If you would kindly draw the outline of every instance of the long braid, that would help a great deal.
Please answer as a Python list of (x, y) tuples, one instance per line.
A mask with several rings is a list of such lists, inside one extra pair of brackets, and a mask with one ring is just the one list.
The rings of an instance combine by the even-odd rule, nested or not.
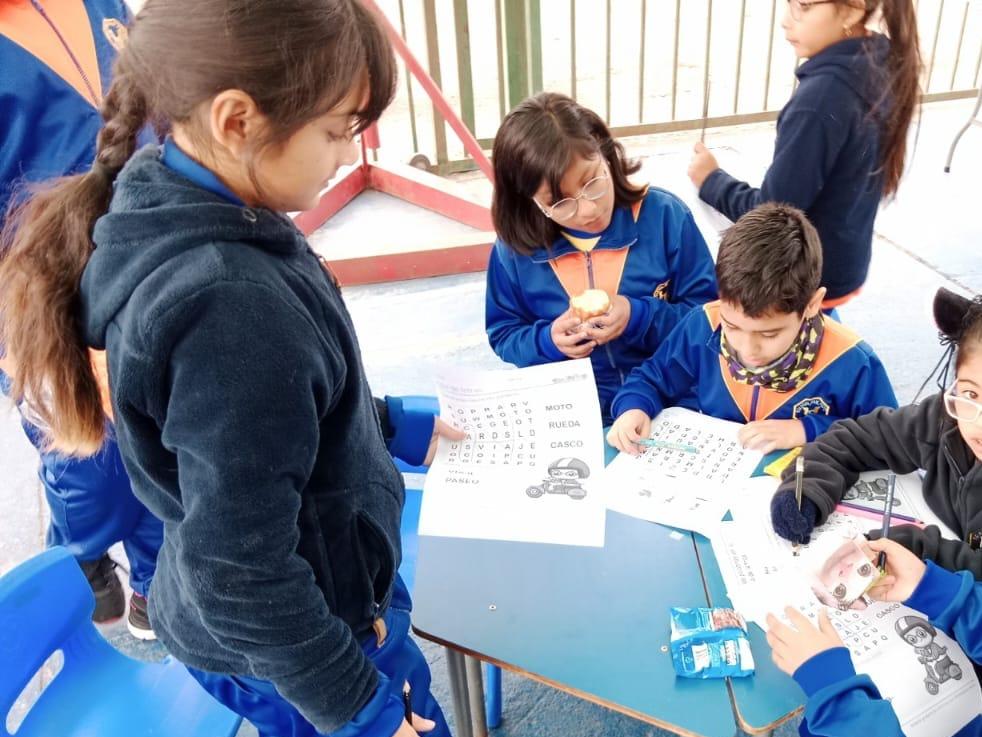
[(147, 99), (131, 84), (125, 70), (125, 55), (118, 64), (118, 75), (104, 101), (102, 111), (106, 124), (98, 135), (96, 161), (89, 173), (58, 179), (53, 185), (38, 189), (32, 197), (11, 213), (4, 226), (3, 242), (7, 245), (0, 266), (0, 342), (14, 368), (12, 394), (15, 401), (26, 400), (46, 431), (50, 447), (66, 454), (89, 455), (101, 448), (106, 428), (99, 387), (78, 322), (78, 298), (81, 276), (94, 248), (90, 237), (96, 220), (109, 209), (113, 181), (135, 149), (137, 137), (147, 118)]

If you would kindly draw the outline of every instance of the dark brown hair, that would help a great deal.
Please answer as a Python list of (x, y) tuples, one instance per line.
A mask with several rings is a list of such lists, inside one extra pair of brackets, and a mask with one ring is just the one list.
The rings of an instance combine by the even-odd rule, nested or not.
[[(888, 198), (895, 195), (904, 171), (907, 149), (907, 134), (920, 98), (919, 80), (922, 67), (922, 60), (919, 45), (916, 10), (912, 0), (862, 0), (865, 12), (861, 23), (866, 24), (879, 10), (890, 44), (886, 64), (881, 77), (874, 82), (882, 92), (871, 113), (881, 126), (879, 171), (884, 175), (882, 195)], [(855, 0), (836, 0), (838, 5), (857, 7)], [(879, 61), (870, 68), (878, 69)]]
[(10, 214), (3, 229), (0, 268), (0, 341), (16, 366), (11, 396), (17, 401), (26, 397), (49, 430), (51, 448), (80, 456), (96, 452), (103, 441), (105, 421), (97, 385), (77, 323), (79, 281), (92, 250), (91, 235), (95, 222), (108, 209), (114, 179), (134, 152), (139, 131), (150, 122), (160, 134), (174, 123), (184, 124), (196, 138), (207, 138), (195, 126), (197, 109), (225, 89), (239, 89), (250, 95), (270, 122), (268, 135), (252, 153), (283, 144), (302, 126), (334, 108), (361, 84), (367, 84), (367, 102), (356, 116), (356, 133), (378, 118), (395, 93), (396, 69), (393, 53), (381, 25), (358, 0), (149, 0), (134, 20), (126, 47), (115, 62), (113, 81), (100, 110), (106, 126), (98, 133), (95, 165), (87, 174), (59, 179), (42, 188)]
[(610, 168), (616, 206), (629, 207), (643, 198), (644, 190), (631, 184), (628, 177), (640, 170), (640, 164), (627, 159), (623, 146), (613, 138), (605, 123), (597, 114), (562, 94), (543, 92), (524, 100), (505, 117), (495, 137), (492, 154), (495, 177), (492, 216), (497, 233), (504, 243), (519, 253), (529, 255), (539, 248), (550, 246), (560, 234), (560, 227), (539, 210), (532, 198), (544, 181), (549, 183), (554, 200), (561, 200), (560, 182), (575, 157), (592, 158), (601, 153)]
[(933, 302), (933, 308), (936, 324), (941, 333), (944, 342), (956, 346), (955, 366), (957, 370), (967, 358), (982, 349), (982, 294), (970, 299), (942, 287), (938, 289)]
[(719, 296), (722, 300), (739, 305), (748, 317), (755, 318), (768, 314), (803, 313), (820, 285), (822, 266), (822, 250), (819, 235), (803, 212), (789, 205), (769, 203), (759, 206), (744, 215), (723, 234), (718, 250), (716, 269)]

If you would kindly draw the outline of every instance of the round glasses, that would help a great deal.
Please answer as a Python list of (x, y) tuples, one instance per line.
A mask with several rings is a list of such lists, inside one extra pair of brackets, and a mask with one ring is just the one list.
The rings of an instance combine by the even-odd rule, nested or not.
[(982, 415), (982, 404), (973, 400), (955, 394), (955, 385), (953, 385), (944, 395), (944, 403), (947, 414), (955, 420), (962, 421), (969, 423), (976, 423)]
[(579, 194), (571, 198), (565, 198), (549, 206), (544, 206), (532, 197), (544, 215), (557, 222), (567, 221), (577, 215), (579, 200), (584, 199), (595, 202), (608, 194), (610, 177), (605, 173), (586, 182)]
[(836, 0), (812, 0), (808, 2), (803, 2), (800, 0), (788, 0), (791, 17), (796, 21), (801, 21), (809, 8), (815, 5), (836, 3)]

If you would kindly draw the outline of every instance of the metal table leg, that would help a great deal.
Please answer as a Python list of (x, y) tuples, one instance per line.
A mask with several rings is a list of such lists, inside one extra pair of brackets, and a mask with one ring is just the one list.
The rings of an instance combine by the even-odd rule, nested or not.
[(465, 656), (461, 653), (448, 647), (445, 648), (453, 705), (455, 725), (455, 732), (458, 737), (475, 737), (473, 729), (467, 673), (465, 663)]
[(465, 657), (465, 667), (472, 727), (474, 737), (487, 737), (488, 731), (485, 709), (482, 670), (480, 661), (472, 657)]

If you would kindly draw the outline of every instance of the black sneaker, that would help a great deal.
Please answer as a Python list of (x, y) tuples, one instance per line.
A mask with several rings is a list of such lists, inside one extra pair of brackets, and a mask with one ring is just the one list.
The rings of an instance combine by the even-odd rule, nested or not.
[(95, 607), (92, 617), (92, 622), (103, 623), (120, 618), (125, 610), (125, 595), (122, 585), (115, 572), (116, 563), (107, 554), (95, 561), (79, 563), (89, 583), (95, 598)]
[(130, 597), (129, 610), (127, 621), (127, 628), (132, 636), (140, 640), (148, 641), (157, 639), (149, 620), (147, 610), (147, 598), (134, 592)]

